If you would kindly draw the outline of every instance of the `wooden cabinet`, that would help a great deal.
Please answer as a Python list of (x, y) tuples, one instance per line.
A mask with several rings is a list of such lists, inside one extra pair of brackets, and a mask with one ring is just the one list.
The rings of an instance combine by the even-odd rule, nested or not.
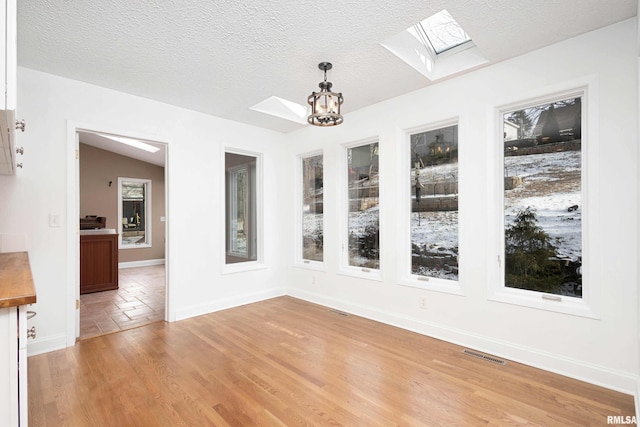
[(27, 364), (27, 324), (26, 319), (27, 305), (36, 302), (35, 289), (29, 265), (28, 255), (24, 252), (0, 253), (0, 378), (4, 379), (0, 383), (0, 411), (3, 426), (19, 427), (28, 425)]
[(108, 290), (118, 289), (118, 234), (81, 234), (80, 239), (80, 293), (83, 294)]
[(17, 45), (16, 41), (17, 29), (16, 0), (4, 0), (0, 8), (0, 21), (4, 24), (5, 32), (0, 31), (1, 48), (0, 57), (0, 81), (4, 84), (6, 89), (4, 95), (0, 100), (0, 174), (14, 175), (15, 171), (15, 160), (16, 156), (15, 145), (15, 117), (17, 82)]

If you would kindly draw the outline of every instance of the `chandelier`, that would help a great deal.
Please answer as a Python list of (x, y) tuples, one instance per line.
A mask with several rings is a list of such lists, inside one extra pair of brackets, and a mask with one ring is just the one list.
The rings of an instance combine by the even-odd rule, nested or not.
[(326, 72), (332, 68), (332, 64), (328, 62), (321, 62), (317, 67), (324, 71), (324, 81), (319, 83), (320, 92), (313, 92), (308, 98), (308, 103), (311, 107), (311, 113), (308, 117), (308, 123), (317, 126), (332, 126), (341, 124), (343, 121), (343, 117), (340, 113), (340, 108), (343, 102), (343, 98), (342, 93), (337, 93), (331, 92), (332, 83), (327, 81), (327, 77)]

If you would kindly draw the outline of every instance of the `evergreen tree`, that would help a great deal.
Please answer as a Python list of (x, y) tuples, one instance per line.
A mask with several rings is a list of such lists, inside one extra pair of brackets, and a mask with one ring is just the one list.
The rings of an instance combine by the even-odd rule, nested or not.
[(538, 224), (535, 211), (529, 207), (519, 211), (513, 224), (505, 229), (505, 286), (544, 292), (556, 293), (563, 281), (563, 274), (559, 263), (556, 259), (556, 248), (551, 242), (551, 238)]

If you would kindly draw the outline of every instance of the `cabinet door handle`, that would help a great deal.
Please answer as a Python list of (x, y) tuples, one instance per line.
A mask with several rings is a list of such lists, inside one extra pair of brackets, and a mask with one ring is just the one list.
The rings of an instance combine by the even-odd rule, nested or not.
[(27, 311), (26, 316), (27, 319), (30, 319), (36, 316), (37, 314), (37, 312), (33, 311)]
[(36, 330), (35, 326), (30, 327), (32, 328), (27, 329), (27, 338), (36, 338)]

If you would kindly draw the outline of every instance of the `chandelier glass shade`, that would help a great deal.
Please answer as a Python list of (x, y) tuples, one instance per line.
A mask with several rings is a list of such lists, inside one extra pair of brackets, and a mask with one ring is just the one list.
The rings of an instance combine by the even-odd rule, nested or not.
[(343, 98), (342, 93), (336, 93), (331, 91), (332, 83), (327, 81), (326, 71), (332, 69), (332, 64), (328, 62), (323, 62), (318, 65), (318, 68), (324, 71), (324, 81), (319, 83), (320, 92), (313, 92), (308, 98), (308, 103), (311, 107), (311, 113), (308, 117), (308, 123), (317, 126), (334, 126), (343, 123), (343, 117), (340, 113), (341, 106), (343, 102)]

